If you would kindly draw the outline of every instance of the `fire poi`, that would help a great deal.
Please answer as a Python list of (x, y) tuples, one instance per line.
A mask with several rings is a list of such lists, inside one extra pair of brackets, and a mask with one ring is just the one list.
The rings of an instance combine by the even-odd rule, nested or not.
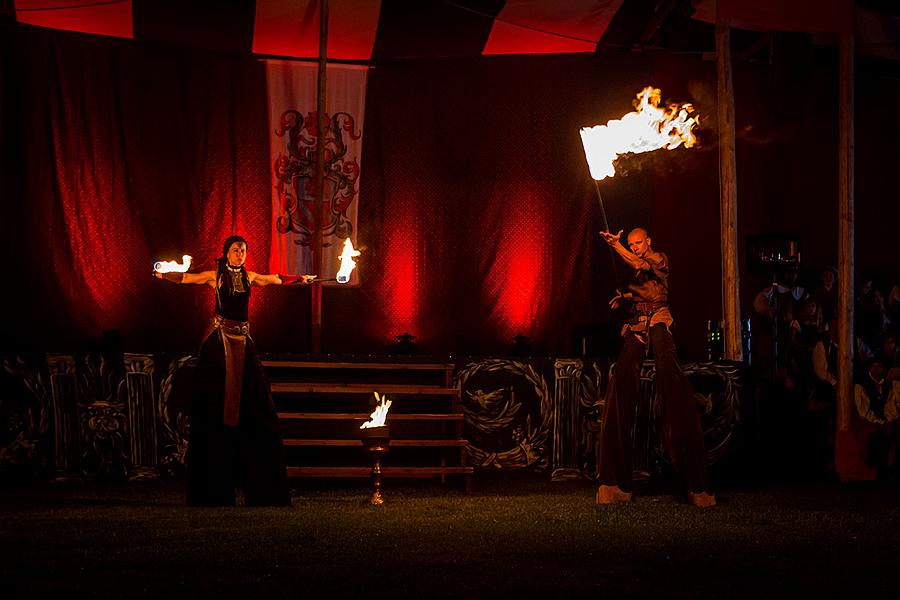
[(191, 266), (192, 258), (190, 255), (183, 255), (181, 264), (173, 260), (169, 261), (156, 261), (153, 266), (153, 270), (160, 273), (177, 272), (187, 272)]
[(350, 238), (346, 238), (343, 246), (343, 250), (339, 258), (341, 266), (336, 275), (336, 281), (340, 284), (345, 284), (349, 282), (352, 271), (355, 269), (356, 265), (354, 258), (360, 256), (360, 251), (355, 249), (352, 244)]

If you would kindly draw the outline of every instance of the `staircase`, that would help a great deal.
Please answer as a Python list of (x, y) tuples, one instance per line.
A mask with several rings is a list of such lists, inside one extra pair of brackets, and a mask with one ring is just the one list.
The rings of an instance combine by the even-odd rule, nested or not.
[(333, 477), (366, 478), (371, 474), (371, 461), (363, 449), (359, 425), (369, 420), (374, 404), (374, 391), (387, 396), (392, 402), (386, 422), (390, 430), (390, 451), (382, 461), (383, 477), (438, 478), (445, 483), (450, 476), (461, 476), (467, 493), (471, 492), (472, 467), (465, 464), (466, 441), (462, 436), (463, 415), (458, 389), (452, 386), (454, 365), (445, 363), (329, 362), (305, 360), (263, 360), (282, 425), (287, 456), (289, 477)]

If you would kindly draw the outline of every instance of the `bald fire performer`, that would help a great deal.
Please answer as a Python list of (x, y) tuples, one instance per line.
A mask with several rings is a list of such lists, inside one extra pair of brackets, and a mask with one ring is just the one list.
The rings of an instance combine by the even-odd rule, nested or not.
[(600, 232), (601, 236), (634, 271), (626, 293), (619, 290), (609, 304), (614, 309), (626, 302), (633, 302), (634, 315), (622, 328), (624, 344), (613, 370), (613, 376), (608, 388), (599, 446), (599, 487), (596, 500), (599, 504), (630, 502), (632, 495), (633, 443), (631, 435), (640, 388), (640, 371), (649, 347), (653, 352), (656, 370), (656, 387), (662, 421), (664, 443), (687, 500), (696, 507), (709, 507), (717, 504), (712, 490), (699, 416), (691, 387), (679, 364), (671, 328), (674, 321), (668, 306), (668, 285), (669, 267), (666, 255), (653, 249), (646, 229), (636, 228), (627, 235), (627, 248), (620, 243), (621, 233)]

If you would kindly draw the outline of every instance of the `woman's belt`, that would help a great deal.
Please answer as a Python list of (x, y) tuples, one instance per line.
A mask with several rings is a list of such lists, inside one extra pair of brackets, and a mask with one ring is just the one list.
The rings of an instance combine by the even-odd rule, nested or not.
[(237, 321), (224, 318), (220, 315), (216, 314), (213, 320), (213, 327), (217, 327), (229, 333), (240, 335), (249, 335), (249, 321)]
[(216, 329), (220, 331), (224, 351), (225, 365), (225, 384), (224, 393), (223, 424), (236, 427), (239, 423), (241, 395), (245, 357), (246, 341), (249, 334), (249, 322), (229, 320), (217, 314), (213, 318), (209, 333)]

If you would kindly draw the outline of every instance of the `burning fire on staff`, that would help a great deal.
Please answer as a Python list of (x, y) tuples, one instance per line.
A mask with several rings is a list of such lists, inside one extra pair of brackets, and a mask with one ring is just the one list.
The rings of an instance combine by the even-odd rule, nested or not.
[(610, 120), (604, 125), (582, 128), (580, 132), (591, 175), (594, 180), (599, 181), (615, 175), (614, 161), (620, 156), (627, 153), (642, 153), (664, 148), (670, 150), (680, 147), (691, 148), (697, 143), (693, 130), (701, 122), (691, 103), (673, 103), (663, 108), (659, 107), (662, 96), (661, 90), (652, 86), (646, 86), (636, 97), (633, 103), (636, 110), (628, 113), (619, 119)]

